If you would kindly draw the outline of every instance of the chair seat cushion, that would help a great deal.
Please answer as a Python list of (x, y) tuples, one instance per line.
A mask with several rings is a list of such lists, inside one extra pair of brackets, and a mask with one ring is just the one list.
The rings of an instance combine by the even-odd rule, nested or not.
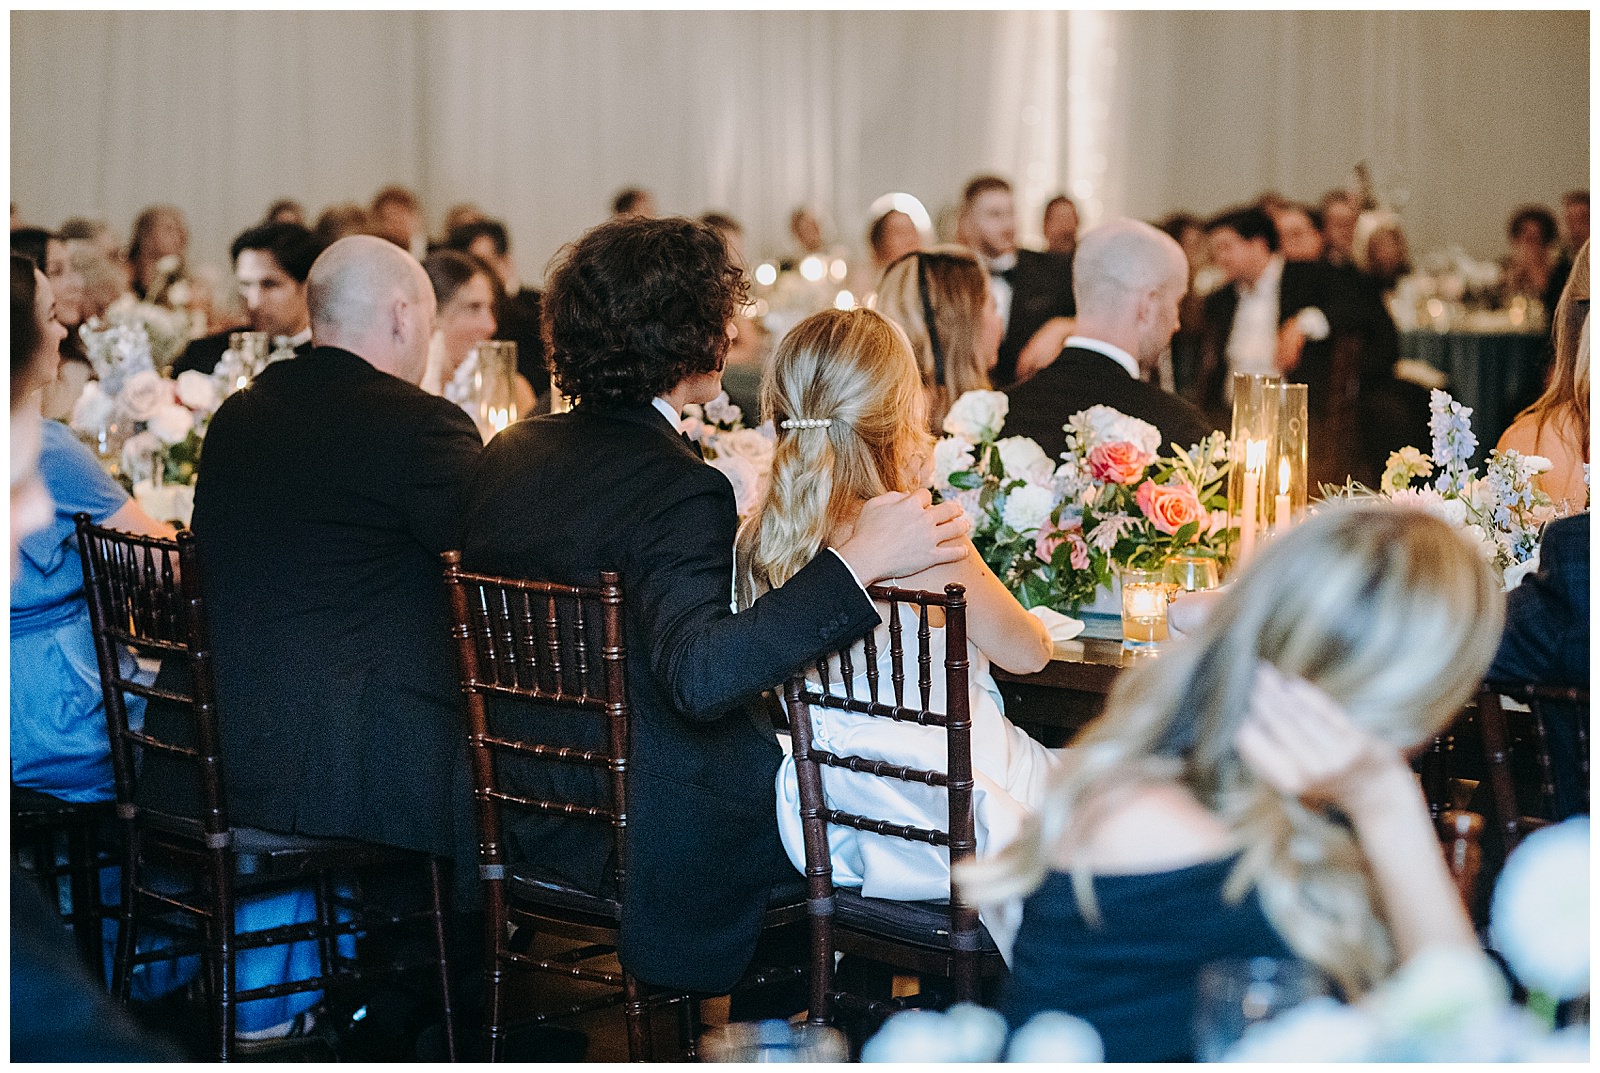
[[(865, 897), (855, 890), (837, 888), (835, 918), (839, 926), (886, 935), (897, 940), (934, 949), (948, 948), (950, 924), (948, 903), (925, 901), (898, 901)], [(996, 953), (997, 949), (987, 929), (979, 925), (979, 950), (983, 953)]]

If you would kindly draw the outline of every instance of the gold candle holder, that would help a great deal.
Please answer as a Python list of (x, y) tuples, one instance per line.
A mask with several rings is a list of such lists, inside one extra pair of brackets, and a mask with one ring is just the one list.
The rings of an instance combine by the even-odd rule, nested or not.
[(1285, 532), (1304, 517), (1308, 499), (1308, 448), (1307, 385), (1284, 382), (1278, 386), (1276, 434), (1270, 451), (1267, 474), (1273, 495), (1271, 523), (1273, 535)]
[(1245, 564), (1270, 526), (1273, 490), (1269, 482), (1269, 456), (1277, 439), (1281, 381), (1279, 377), (1254, 374), (1232, 374), (1233, 411), (1229, 455), (1231, 462), (1228, 497), (1230, 524), (1237, 529), (1237, 536), (1229, 551), (1234, 570)]

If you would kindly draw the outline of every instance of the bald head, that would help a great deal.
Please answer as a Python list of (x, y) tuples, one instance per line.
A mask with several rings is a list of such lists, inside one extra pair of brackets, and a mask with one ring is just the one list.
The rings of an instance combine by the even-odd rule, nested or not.
[(1180, 245), (1163, 231), (1139, 221), (1120, 217), (1091, 230), (1080, 239), (1073, 268), (1073, 287), (1077, 305), (1077, 333), (1115, 344), (1131, 353), (1146, 368), (1155, 362), (1177, 328), (1177, 310), (1188, 283), (1188, 263)]
[(1074, 293), (1080, 317), (1085, 314), (1113, 316), (1125, 314), (1141, 294), (1170, 287), (1183, 287), (1187, 281), (1187, 261), (1179, 244), (1157, 228), (1133, 219), (1117, 218), (1090, 231), (1080, 239), (1074, 266)]
[(433, 327), (435, 303), (431, 282), (418, 262), (406, 251), (383, 239), (367, 235), (351, 235), (332, 244), (314, 261), (307, 280), (307, 298), (313, 336), (317, 345), (341, 347), (359, 355), (379, 369), (415, 383), (420, 380)]

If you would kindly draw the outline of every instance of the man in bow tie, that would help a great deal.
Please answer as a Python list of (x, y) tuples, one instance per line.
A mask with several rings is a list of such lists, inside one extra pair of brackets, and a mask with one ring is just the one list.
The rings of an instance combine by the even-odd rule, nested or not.
[[(251, 331), (264, 332), (272, 337), (273, 349), (292, 348), (297, 356), (311, 350), (311, 329), (306, 280), (322, 247), (311, 231), (299, 224), (279, 223), (254, 226), (237, 237), (231, 247), (238, 289), (249, 319)], [(173, 375), (192, 370), (210, 374), (228, 348), (231, 330), (204, 337), (191, 342), (174, 364)]]
[[(751, 962), (769, 898), (800, 880), (778, 840), (774, 780), (782, 755), (771, 722), (754, 701), (808, 662), (849, 644), (879, 623), (864, 586), (957, 558), (966, 524), (952, 503), (930, 508), (927, 493), (891, 493), (867, 502), (850, 538), (819, 551), (795, 577), (736, 615), (730, 610), (736, 518), (734, 490), (721, 472), (703, 463), (677, 431), (682, 406), (715, 399), (747, 284), (717, 230), (686, 218), (618, 217), (591, 230), (559, 255), (545, 291), (543, 318), (553, 379), (575, 408), (514, 423), (480, 455), (464, 506), (463, 563), (470, 570), (569, 584), (595, 584), (602, 569), (622, 576), (630, 727), (626, 887), (621, 891), (620, 964), (649, 984), (715, 994), (728, 992)], [(608, 829), (573, 833), (571, 821), (530, 815), (509, 827), (506, 848), (519, 869), (601, 894), (615, 891)], [(532, 762), (522, 777), (534, 792), (574, 777)], [(598, 771), (587, 791), (604, 801), (605, 775)]]
[[(1006, 329), (991, 377), (996, 387), (1004, 387), (1028, 377), (1058, 352), (1076, 309), (1072, 291), (1072, 256), (1017, 248), (1015, 203), (1010, 183), (998, 176), (984, 175), (972, 179), (964, 189), (957, 239), (972, 249), (987, 266), (997, 309)], [(1038, 364), (1020, 361), (1026, 347), (1030, 357), (1041, 350), (1028, 344), (1040, 331), (1053, 338)]]

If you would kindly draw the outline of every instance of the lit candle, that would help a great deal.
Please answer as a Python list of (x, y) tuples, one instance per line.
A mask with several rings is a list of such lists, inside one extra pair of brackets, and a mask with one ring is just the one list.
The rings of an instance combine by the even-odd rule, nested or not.
[(1286, 530), (1292, 523), (1289, 492), (1290, 482), (1290, 464), (1288, 456), (1280, 457), (1278, 491), (1274, 505), (1274, 527), (1280, 531)]
[(1240, 523), (1240, 544), (1238, 560), (1241, 566), (1253, 553), (1257, 532), (1257, 519), (1261, 480), (1265, 467), (1266, 442), (1262, 440), (1247, 440), (1246, 444), (1244, 481)]

